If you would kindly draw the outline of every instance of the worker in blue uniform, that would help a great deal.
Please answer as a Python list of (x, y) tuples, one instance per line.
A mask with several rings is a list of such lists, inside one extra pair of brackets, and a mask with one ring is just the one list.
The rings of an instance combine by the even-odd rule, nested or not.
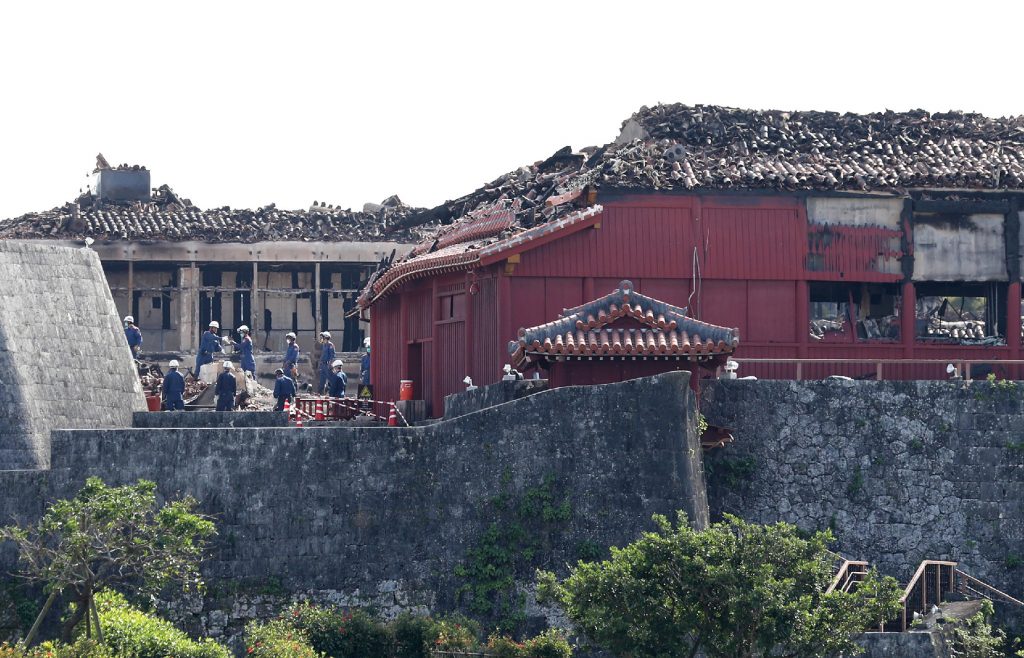
[(125, 335), (133, 356), (137, 358), (140, 352), (143, 341), (141, 330), (135, 325), (133, 316), (129, 315), (124, 318)]
[(365, 353), (361, 359), (360, 374), (360, 384), (363, 385), (368, 386), (372, 385), (370, 373), (370, 367), (371, 363), (370, 354), (370, 338), (368, 337), (364, 339)]
[(169, 371), (165, 376), (163, 381), (162, 390), (166, 409), (169, 411), (180, 410), (184, 410), (184, 404), (183, 395), (185, 391), (185, 380), (182, 374), (178, 371), (179, 363), (176, 359), (169, 362)]
[(276, 377), (273, 395), (277, 400), (275, 410), (279, 411), (283, 410), (285, 400), (293, 404), (296, 391), (295, 383), (290, 378), (286, 376), (282, 367), (275, 370)]
[(335, 360), (336, 352), (335, 347), (331, 341), (331, 335), (329, 331), (322, 331), (320, 335), (320, 340), (322, 348), (318, 371), (319, 373), (319, 379), (317, 392), (321, 394), (329, 387), (332, 370), (332, 364)]
[(237, 388), (235, 378), (233, 374), (233, 364), (226, 360), (223, 364), (224, 370), (217, 378), (215, 387), (216, 403), (216, 411), (232, 411), (234, 407), (235, 397)]
[(297, 365), (300, 351), (296, 341), (296, 333), (290, 332), (286, 334), (287, 347), (284, 358), (283, 369), (285, 376), (291, 379), (293, 383), (297, 385), (298, 381), (297, 372)]
[(332, 365), (333, 372), (329, 381), (329, 389), (328, 393), (330, 397), (342, 398), (346, 395), (347, 381), (347, 376), (343, 371), (343, 362), (340, 360), (335, 360)]
[(216, 321), (210, 321), (208, 332), (204, 332), (201, 338), (196, 363), (196, 373), (197, 377), (202, 366), (213, 361), (213, 354), (222, 351), (221, 342), (219, 335), (219, 323)]
[(255, 362), (253, 354), (253, 342), (250, 335), (250, 330), (246, 325), (242, 325), (237, 329), (241, 337), (241, 342), (233, 342), (233, 347), (241, 353), (240, 363), (242, 371), (251, 374), (255, 380)]

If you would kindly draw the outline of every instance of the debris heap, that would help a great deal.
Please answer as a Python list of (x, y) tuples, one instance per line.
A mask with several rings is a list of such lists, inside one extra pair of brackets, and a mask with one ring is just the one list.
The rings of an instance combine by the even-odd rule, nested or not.
[(222, 242), (291, 241), (383, 241), (416, 242), (432, 231), (427, 221), (413, 229), (387, 230), (390, 226), (417, 210), (403, 203), (395, 195), (381, 204), (367, 204), (373, 211), (354, 211), (316, 202), (305, 210), (282, 210), (273, 204), (254, 210), (223, 207), (203, 211), (165, 185), (154, 190), (150, 202), (106, 203), (90, 193), (83, 194), (74, 201), (48, 211), (27, 214), (0, 223), (0, 239), (81, 239), (88, 237), (98, 240), (146, 240)]

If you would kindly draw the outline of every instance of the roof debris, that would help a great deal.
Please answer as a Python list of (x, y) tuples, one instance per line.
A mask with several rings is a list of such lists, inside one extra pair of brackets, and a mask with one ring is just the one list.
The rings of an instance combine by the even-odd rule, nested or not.
[(395, 195), (380, 204), (367, 204), (363, 211), (354, 211), (315, 202), (306, 210), (281, 210), (273, 204), (254, 210), (225, 207), (203, 210), (176, 194), (167, 184), (154, 189), (150, 201), (116, 202), (99, 200), (92, 192), (85, 192), (74, 201), (48, 211), (27, 214), (0, 223), (0, 239), (81, 239), (88, 237), (98, 240), (146, 240), (224, 242), (295, 241), (383, 241), (416, 242), (433, 233), (435, 228), (428, 223), (409, 229), (387, 232), (389, 226), (417, 210), (405, 204)]

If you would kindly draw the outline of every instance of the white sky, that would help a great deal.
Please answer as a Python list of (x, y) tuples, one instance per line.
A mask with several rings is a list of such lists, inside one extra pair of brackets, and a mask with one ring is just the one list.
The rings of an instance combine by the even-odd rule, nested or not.
[(77, 196), (101, 151), (111, 163), (145, 164), (153, 173), (153, 186), (165, 183), (200, 206), (305, 208), (314, 200), (357, 209), (395, 193), (411, 205), (430, 206), (465, 194), (506, 171), (546, 157), (565, 144), (577, 148), (613, 140), (622, 121), (643, 104), (678, 102), (761, 108), (855, 111), (963, 109), (995, 116), (1024, 114), (1019, 26), (1024, 23), (1024, 3), (956, 2), (683, 2), (442, 2), (232, 2), (215, 0), (52, 2), (35, 0), (0, 3), (0, 219), (51, 208)]

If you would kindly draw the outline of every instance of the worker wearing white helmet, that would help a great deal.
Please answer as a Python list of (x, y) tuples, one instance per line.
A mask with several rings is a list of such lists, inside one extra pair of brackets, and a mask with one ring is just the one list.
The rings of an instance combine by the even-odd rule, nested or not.
[(135, 325), (133, 316), (128, 315), (124, 317), (125, 336), (134, 358), (137, 358), (140, 352), (143, 341), (141, 330)]
[(241, 337), (241, 341), (232, 343), (235, 349), (241, 353), (241, 367), (243, 371), (249, 373), (255, 378), (255, 362), (253, 354), (253, 342), (250, 335), (250, 330), (246, 325), (242, 325), (237, 329)]
[(332, 373), (329, 382), (329, 389), (328, 394), (332, 397), (340, 398), (345, 396), (347, 385), (347, 377), (343, 370), (343, 362), (339, 359), (332, 362)]
[(287, 345), (283, 365), (283, 371), (285, 375), (291, 379), (297, 386), (298, 382), (296, 365), (299, 358), (299, 347), (296, 341), (296, 335), (292, 332), (288, 332), (285, 337)]
[(332, 370), (332, 364), (335, 359), (336, 353), (335, 347), (331, 340), (331, 335), (329, 331), (322, 331), (320, 334), (320, 340), (322, 348), (318, 371), (320, 378), (318, 389), (318, 393), (322, 393), (331, 386)]
[(223, 366), (224, 370), (218, 377), (215, 384), (216, 406), (216, 411), (230, 411), (234, 408), (237, 386), (235, 378), (232, 373), (233, 365), (230, 361), (224, 361)]
[(184, 406), (183, 395), (185, 391), (185, 381), (183, 375), (178, 371), (179, 363), (176, 359), (169, 362), (169, 371), (165, 376), (163, 380), (162, 393), (164, 399), (165, 407), (168, 411), (183, 410)]
[(223, 352), (218, 332), (221, 325), (216, 321), (211, 321), (208, 326), (208, 331), (203, 333), (200, 342), (196, 363), (196, 371), (198, 372), (202, 366), (212, 362), (214, 353)]
[(365, 352), (361, 360), (360, 371), (360, 385), (367, 386), (371, 386), (370, 367), (371, 369), (370, 348), (370, 337), (366, 337), (364, 340)]

